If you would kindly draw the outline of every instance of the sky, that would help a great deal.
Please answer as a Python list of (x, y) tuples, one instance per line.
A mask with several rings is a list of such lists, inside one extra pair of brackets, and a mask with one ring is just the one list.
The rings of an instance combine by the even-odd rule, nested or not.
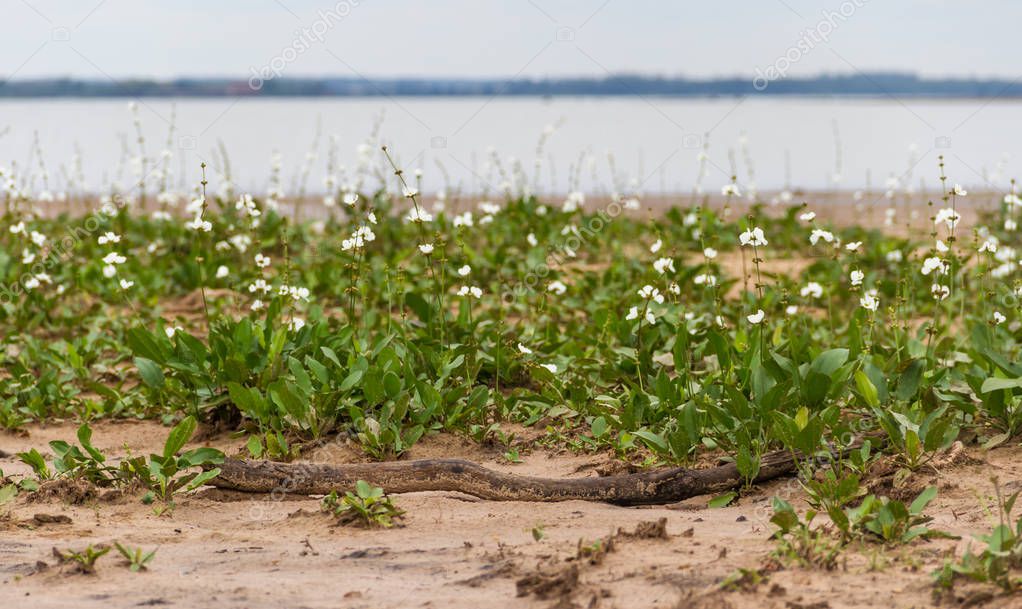
[(357, 77), (501, 77), (596, 76), (617, 73), (699, 77), (750, 76), (774, 67), (790, 77), (877, 71), (915, 72), (932, 76), (1019, 77), (1016, 34), (1022, 3), (1010, 0), (307, 0), (3, 0), (4, 17), (0, 24), (0, 79), (60, 76), (117, 80), (129, 77), (223, 76), (245, 78), (270, 69), (278, 77), (338, 76)]

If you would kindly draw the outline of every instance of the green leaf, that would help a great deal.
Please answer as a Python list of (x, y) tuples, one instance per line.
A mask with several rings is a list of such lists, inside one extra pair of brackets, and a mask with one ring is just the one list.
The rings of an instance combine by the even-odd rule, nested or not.
[(16, 484), (10, 483), (0, 488), (0, 506), (14, 499), (17, 495), (19, 490)]
[(1006, 378), (990, 377), (983, 382), (981, 388), (981, 393), (988, 393), (999, 390), (1022, 388), (1022, 378), (1008, 379)]
[(938, 490), (936, 486), (930, 486), (923, 490), (915, 500), (911, 504), (909, 507), (909, 512), (914, 515), (921, 514), (925, 508), (937, 495)]
[(87, 423), (83, 423), (79, 428), (77, 432), (77, 436), (80, 443), (95, 461), (101, 463), (105, 462), (105, 456), (96, 449), (94, 447), (91, 442), (92, 431)]
[(220, 450), (209, 447), (201, 447), (185, 452), (179, 459), (179, 465), (183, 468), (209, 464), (222, 464), (226, 456)]
[(876, 408), (880, 406), (878, 390), (868, 376), (862, 370), (858, 370), (854, 376), (857, 388), (864, 401), (871, 407)]
[(258, 435), (251, 435), (246, 444), (248, 450), (252, 457), (256, 459), (262, 458), (264, 448), (262, 440)]
[(665, 438), (661, 435), (645, 430), (639, 430), (634, 432), (633, 432), (635, 436), (643, 440), (648, 447), (659, 452), (669, 452), (669, 447)]
[(196, 420), (190, 414), (175, 426), (171, 431), (166, 441), (163, 452), (163, 457), (165, 461), (170, 459), (180, 451), (191, 438), (197, 426)]
[(849, 349), (839, 348), (841, 349), (833, 349), (825, 351), (816, 357), (809, 368), (813, 372), (831, 377), (849, 358)]
[(716, 509), (725, 507), (732, 503), (738, 496), (737, 492), (730, 491), (711, 499), (708, 503), (708, 507), (712, 509)]
[(134, 359), (135, 364), (145, 385), (154, 389), (159, 389), (163, 387), (165, 382), (163, 371), (159, 365), (153, 360), (139, 356)]
[(214, 469), (205, 471), (193, 478), (186, 488), (187, 491), (191, 491), (201, 486), (206, 482), (216, 477), (221, 472), (220, 468), (214, 468)]

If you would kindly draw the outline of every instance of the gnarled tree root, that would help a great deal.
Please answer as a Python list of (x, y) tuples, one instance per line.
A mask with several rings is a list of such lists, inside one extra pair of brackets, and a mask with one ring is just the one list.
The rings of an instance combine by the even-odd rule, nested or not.
[[(357, 480), (364, 480), (391, 493), (427, 491), (456, 491), (489, 500), (546, 502), (580, 500), (626, 505), (665, 504), (704, 494), (713, 494), (739, 487), (743, 481), (733, 463), (705, 469), (672, 468), (654, 471), (594, 478), (543, 478), (501, 473), (461, 459), (430, 459), (404, 462), (328, 465), (228, 459), (221, 466), (221, 473), (207, 483), (213, 486), (230, 490), (258, 493), (284, 493), (320, 495), (336, 490), (352, 489)], [(791, 452), (778, 451), (764, 455), (756, 482), (762, 482), (793, 473), (797, 467)]]

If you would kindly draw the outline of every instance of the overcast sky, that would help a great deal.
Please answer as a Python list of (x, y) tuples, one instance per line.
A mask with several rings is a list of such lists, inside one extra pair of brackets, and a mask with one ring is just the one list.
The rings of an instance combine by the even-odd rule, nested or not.
[[(793, 59), (788, 75), (805, 76), (828, 72), (892, 70), (937, 75), (1020, 77), (1017, 32), (1022, 3), (1014, 0), (346, 0), (47, 0), (4, 0), (0, 34), (0, 78), (69, 76), (86, 78), (167, 77), (186, 75), (248, 77), (252, 70), (274, 65), (281, 76), (443, 76), (447, 77), (603, 75), (612, 72), (699, 76), (746, 76)], [(845, 16), (824, 13), (843, 10)]]

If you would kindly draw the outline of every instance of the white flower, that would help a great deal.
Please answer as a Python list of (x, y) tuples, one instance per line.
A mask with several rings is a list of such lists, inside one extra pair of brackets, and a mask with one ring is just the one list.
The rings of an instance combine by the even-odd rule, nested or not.
[(795, 305), (788, 305), (785, 310), (786, 315), (791, 316), (796, 315), (798, 311), (798, 307)]
[(342, 251), (349, 251), (353, 249), (357, 250), (363, 248), (367, 242), (371, 242), (375, 240), (375, 234), (370, 227), (366, 225), (362, 225), (352, 233), (351, 238), (342, 240)]
[(639, 314), (639, 310), (637, 306), (632, 306), (629, 310), (625, 318), (627, 320), (633, 320), (638, 318)]
[(860, 305), (867, 310), (874, 312), (879, 308), (879, 300), (871, 290), (860, 298)]
[(426, 244), (422, 244), (418, 246), (419, 249), (423, 254), (428, 255), (432, 253), (434, 249), (434, 244), (428, 243)]
[(30, 238), (33, 243), (38, 246), (42, 247), (46, 241), (46, 237), (43, 234), (33, 230), (30, 234)]
[(122, 278), (119, 282), (120, 286), (123, 290), (126, 290), (130, 288), (134, 285), (134, 282)]
[(938, 300), (938, 301), (946, 299), (950, 295), (950, 290), (948, 286), (939, 284), (933, 284), (931, 287), (931, 293), (934, 299)]
[(302, 329), (306, 324), (303, 318), (294, 317), (288, 324), (288, 328), (291, 330), (296, 332)]
[(962, 217), (953, 209), (949, 208), (945, 208), (938, 211), (934, 219), (934, 224), (938, 224), (944, 222), (949, 230), (953, 230)]
[(269, 293), (271, 288), (269, 284), (265, 280), (260, 278), (248, 286), (248, 292), (253, 293), (260, 291), (264, 294)]
[(851, 272), (850, 276), (851, 286), (857, 286), (861, 285), (864, 278), (864, 273), (860, 270), (856, 269)]
[(709, 259), (713, 259), (717, 257), (718, 253), (713, 247), (708, 247), (703, 250), (703, 254), (705, 258)]
[(235, 247), (240, 252), (244, 253), (252, 243), (251, 237), (246, 234), (237, 234), (228, 239), (231, 245)]
[(721, 194), (724, 196), (740, 196), (741, 194), (736, 184), (725, 184), (721, 189)]
[(102, 260), (104, 263), (109, 265), (120, 264), (124, 263), (127, 259), (116, 252), (109, 252)]
[(862, 244), (861, 240), (856, 242), (851, 242), (845, 245), (845, 249), (849, 251), (857, 251)]
[(520, 342), (516, 344), (518, 349), (522, 354), (531, 354), (534, 352), (533, 351), (521, 343)]
[(768, 244), (763, 231), (760, 227), (755, 227), (742, 232), (739, 237), (740, 244), (743, 246), (762, 247)]
[(893, 250), (884, 256), (888, 262), (893, 263), (900, 263), (903, 259), (903, 253), (899, 250)]
[(534, 234), (533, 233), (529, 233), (526, 238), (527, 242), (530, 246), (535, 247), (538, 245), (538, 241)]
[(811, 231), (810, 238), (810, 243), (815, 246), (819, 240), (822, 239), (828, 243), (832, 243), (834, 240), (834, 236), (831, 232), (821, 229), (815, 229)]
[(308, 301), (310, 296), (310, 291), (307, 287), (289, 286), (281, 286), (281, 295), (290, 295), (291, 298), (296, 301)]
[(1005, 220), (1004, 225), (1004, 230), (1011, 232), (1017, 230), (1017, 224), (1015, 220), (1009, 218)]
[(650, 247), (650, 252), (655, 254), (656, 253), (661, 249), (663, 244), (661, 239), (657, 239)]
[(800, 221), (809, 222), (813, 221), (816, 217), (816, 213), (812, 211), (801, 214), (799, 217)]
[(947, 266), (939, 257), (931, 257), (924, 260), (921, 271), (922, 275), (928, 275), (935, 271), (939, 274), (946, 274), (947, 270)]
[(645, 285), (638, 291), (638, 295), (645, 300), (652, 300), (660, 304), (664, 303), (664, 298), (657, 288), (650, 285)]
[(178, 331), (184, 331), (180, 326), (169, 326), (164, 329), (165, 334), (168, 338), (172, 338)]
[(102, 270), (102, 274), (107, 278), (111, 278), (115, 276), (117, 272), (116, 266), (111, 265), (105, 265)]
[(701, 285), (705, 284), (711, 286), (716, 286), (717, 280), (715, 276), (711, 274), (700, 274), (693, 277), (693, 282), (697, 285)]
[(653, 266), (657, 273), (662, 274), (666, 273), (668, 270), (672, 272), (676, 272), (674, 264), (673, 259), (669, 258), (660, 258), (654, 262)]
[(258, 311), (264, 308), (265, 305), (263, 301), (258, 298), (251, 303), (250, 308), (253, 311)]
[(758, 309), (756, 313), (745, 316), (750, 323), (755, 325), (761, 323), (765, 318), (765, 313), (762, 309)]
[[(261, 213), (250, 194), (245, 194), (235, 203), (235, 209), (243, 212), (253, 218), (260, 216)], [(332, 206), (334, 202), (332, 197), (329, 197), (329, 201), (325, 201), (326, 206)]]
[(261, 253), (257, 253), (254, 259), (256, 266), (260, 268), (265, 268), (271, 265), (271, 261), (270, 257), (265, 256)]
[(558, 370), (555, 364), (540, 364), (540, 366), (548, 370), (551, 374), (556, 374)]
[(467, 263), (457, 270), (458, 275), (464, 277), (471, 273), (471, 268)]
[(40, 281), (35, 277), (33, 276), (28, 278), (23, 282), (23, 286), (26, 291), (30, 291), (40, 286)]
[(342, 198), (343, 203), (349, 207), (353, 207), (357, 202), (359, 198), (358, 194), (354, 192), (345, 192)]
[(419, 193), (418, 189), (412, 188), (406, 188), (403, 192), (403, 196), (407, 198), (412, 198), (416, 197)]
[(995, 325), (998, 325), (1006, 321), (1006, 317), (998, 311), (995, 311), (993, 314), (992, 319)]
[(823, 287), (817, 282), (809, 282), (805, 287), (801, 288), (800, 293), (802, 297), (810, 296), (813, 298), (820, 298), (823, 293)]
[(652, 325), (656, 325), (656, 319), (651, 309), (647, 308), (646, 312), (644, 317), (648, 324)]
[(471, 211), (467, 211), (459, 215), (456, 215), (453, 219), (453, 225), (456, 227), (471, 227), (474, 225), (472, 213)]
[(473, 297), (477, 299), (481, 298), (482, 294), (482, 290), (478, 287), (474, 286), (462, 286), (457, 293), (460, 296), (469, 296)]
[(555, 294), (556, 295), (563, 295), (567, 291), (567, 287), (564, 283), (559, 280), (554, 280), (547, 285), (547, 291)]
[(9, 227), (9, 232), (12, 234), (25, 234), (26, 230), (25, 223), (22, 221), (16, 224)]
[(961, 185), (955, 184), (953, 188), (952, 193), (957, 196), (966, 196), (967, 192)]
[(584, 194), (578, 191), (572, 191), (568, 196), (562, 205), (562, 212), (570, 213), (575, 211), (585, 203), (585, 198)]
[(201, 213), (196, 215), (194, 219), (186, 224), (186, 227), (192, 230), (203, 232), (210, 232), (212, 229), (212, 224), (210, 221), (204, 220)]
[(35, 259), (35, 254), (28, 249), (26, 247), (22, 252), (21, 262), (26, 265), (31, 264)]
[(950, 249), (948, 245), (942, 240), (938, 239), (935, 244), (935, 248), (938, 253), (947, 253)]
[(667, 288), (670, 293), (677, 295), (681, 295), (681, 289), (678, 283), (671, 282)]
[(217, 268), (216, 274), (216, 278), (220, 279), (229, 276), (229, 270), (227, 266), (222, 265)]
[(417, 208), (412, 208), (409, 212), (405, 219), (406, 222), (418, 223), (429, 222), (433, 221), (433, 216), (428, 212), (424, 210), (420, 210)]
[(997, 239), (992, 236), (987, 238), (979, 248), (979, 253), (989, 252), (990, 253), (996, 253), (998, 244)]

